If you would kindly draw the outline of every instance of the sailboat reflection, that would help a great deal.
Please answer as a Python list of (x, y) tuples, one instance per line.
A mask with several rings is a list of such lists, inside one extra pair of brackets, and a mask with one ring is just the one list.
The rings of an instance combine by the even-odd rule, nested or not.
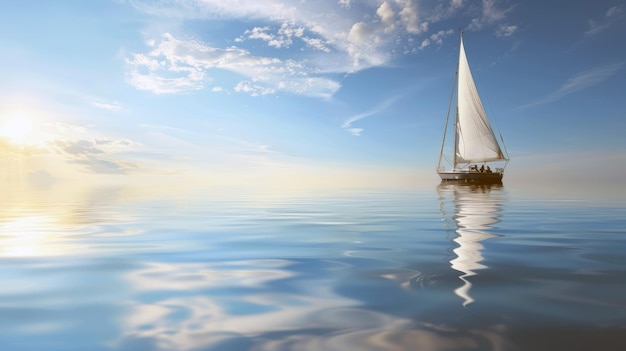
[(463, 306), (473, 303), (474, 299), (469, 295), (472, 284), (469, 277), (476, 275), (477, 271), (487, 267), (482, 263), (483, 257), (481, 252), (483, 248), (482, 241), (499, 236), (489, 232), (499, 220), (499, 215), (504, 197), (504, 192), (501, 184), (475, 184), (446, 182), (439, 185), (437, 189), (440, 201), (440, 207), (442, 218), (446, 223), (447, 227), (455, 231), (456, 236), (453, 240), (457, 246), (452, 250), (455, 256), (450, 262), (452, 268), (462, 273), (458, 278), (464, 283), (453, 292), (464, 300)]

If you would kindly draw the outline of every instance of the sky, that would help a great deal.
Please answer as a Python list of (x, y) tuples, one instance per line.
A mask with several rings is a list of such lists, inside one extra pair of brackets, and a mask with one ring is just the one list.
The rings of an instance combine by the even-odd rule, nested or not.
[(435, 172), (458, 55), (460, 27), (471, 68), (490, 120), (504, 138), (509, 161), (504, 182), (574, 181), (620, 185), (626, 173), (626, 3), (616, 0), (524, 0), (360, 0), (89, 0), (42, 1), (22, 0), (0, 3), (0, 178), (4, 186), (25, 185), (46, 188), (58, 183), (123, 182), (178, 184), (273, 184), (280, 187), (296, 182), (354, 185), (408, 185), (439, 182)]

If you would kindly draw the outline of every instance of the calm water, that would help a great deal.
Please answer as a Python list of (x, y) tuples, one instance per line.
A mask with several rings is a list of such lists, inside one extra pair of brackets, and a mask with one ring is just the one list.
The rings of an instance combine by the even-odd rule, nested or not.
[(34, 193), (6, 198), (0, 203), (0, 337), (1, 350), (343, 350), (626, 350), (626, 203), (618, 201), (595, 202), (536, 199), (503, 187), (443, 185), (420, 191), (385, 191), (337, 192), (330, 196), (312, 193), (286, 196), (268, 193), (211, 191), (164, 195), (118, 188), (95, 189), (67, 199), (52, 201)]

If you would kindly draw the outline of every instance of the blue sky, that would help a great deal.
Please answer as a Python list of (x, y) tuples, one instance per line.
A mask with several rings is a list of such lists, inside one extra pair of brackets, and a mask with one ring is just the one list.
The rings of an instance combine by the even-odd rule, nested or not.
[(43, 183), (108, 179), (113, 181), (220, 182), (318, 182), (324, 179), (345, 184), (438, 182), (435, 169), (459, 45), (459, 27), (465, 28), (464, 39), (468, 57), (487, 111), (504, 137), (511, 160), (504, 181), (534, 181), (545, 177), (556, 180), (569, 173), (574, 180), (586, 181), (586, 169), (604, 168), (596, 180), (619, 183), (626, 172), (626, 106), (626, 5), (620, 1), (389, 0), (385, 1), (151, 0), (32, 1), (4, 1), (0, 6), (0, 75), (0, 160), (6, 185), (14, 182)]

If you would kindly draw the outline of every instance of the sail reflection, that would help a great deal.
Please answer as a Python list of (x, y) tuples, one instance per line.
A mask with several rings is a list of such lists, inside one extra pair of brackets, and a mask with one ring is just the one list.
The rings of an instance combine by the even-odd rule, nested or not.
[(474, 184), (446, 182), (438, 185), (438, 191), (442, 216), (448, 228), (454, 231), (456, 235), (453, 240), (456, 246), (452, 251), (455, 257), (450, 262), (452, 268), (462, 273), (459, 278), (462, 282), (461, 286), (453, 292), (463, 299), (463, 307), (475, 302), (470, 293), (473, 284), (469, 278), (477, 274), (477, 270), (488, 268), (482, 263), (483, 259), (482, 252), (483, 248), (482, 241), (499, 236), (490, 232), (499, 221), (499, 215), (504, 194), (501, 184)]

